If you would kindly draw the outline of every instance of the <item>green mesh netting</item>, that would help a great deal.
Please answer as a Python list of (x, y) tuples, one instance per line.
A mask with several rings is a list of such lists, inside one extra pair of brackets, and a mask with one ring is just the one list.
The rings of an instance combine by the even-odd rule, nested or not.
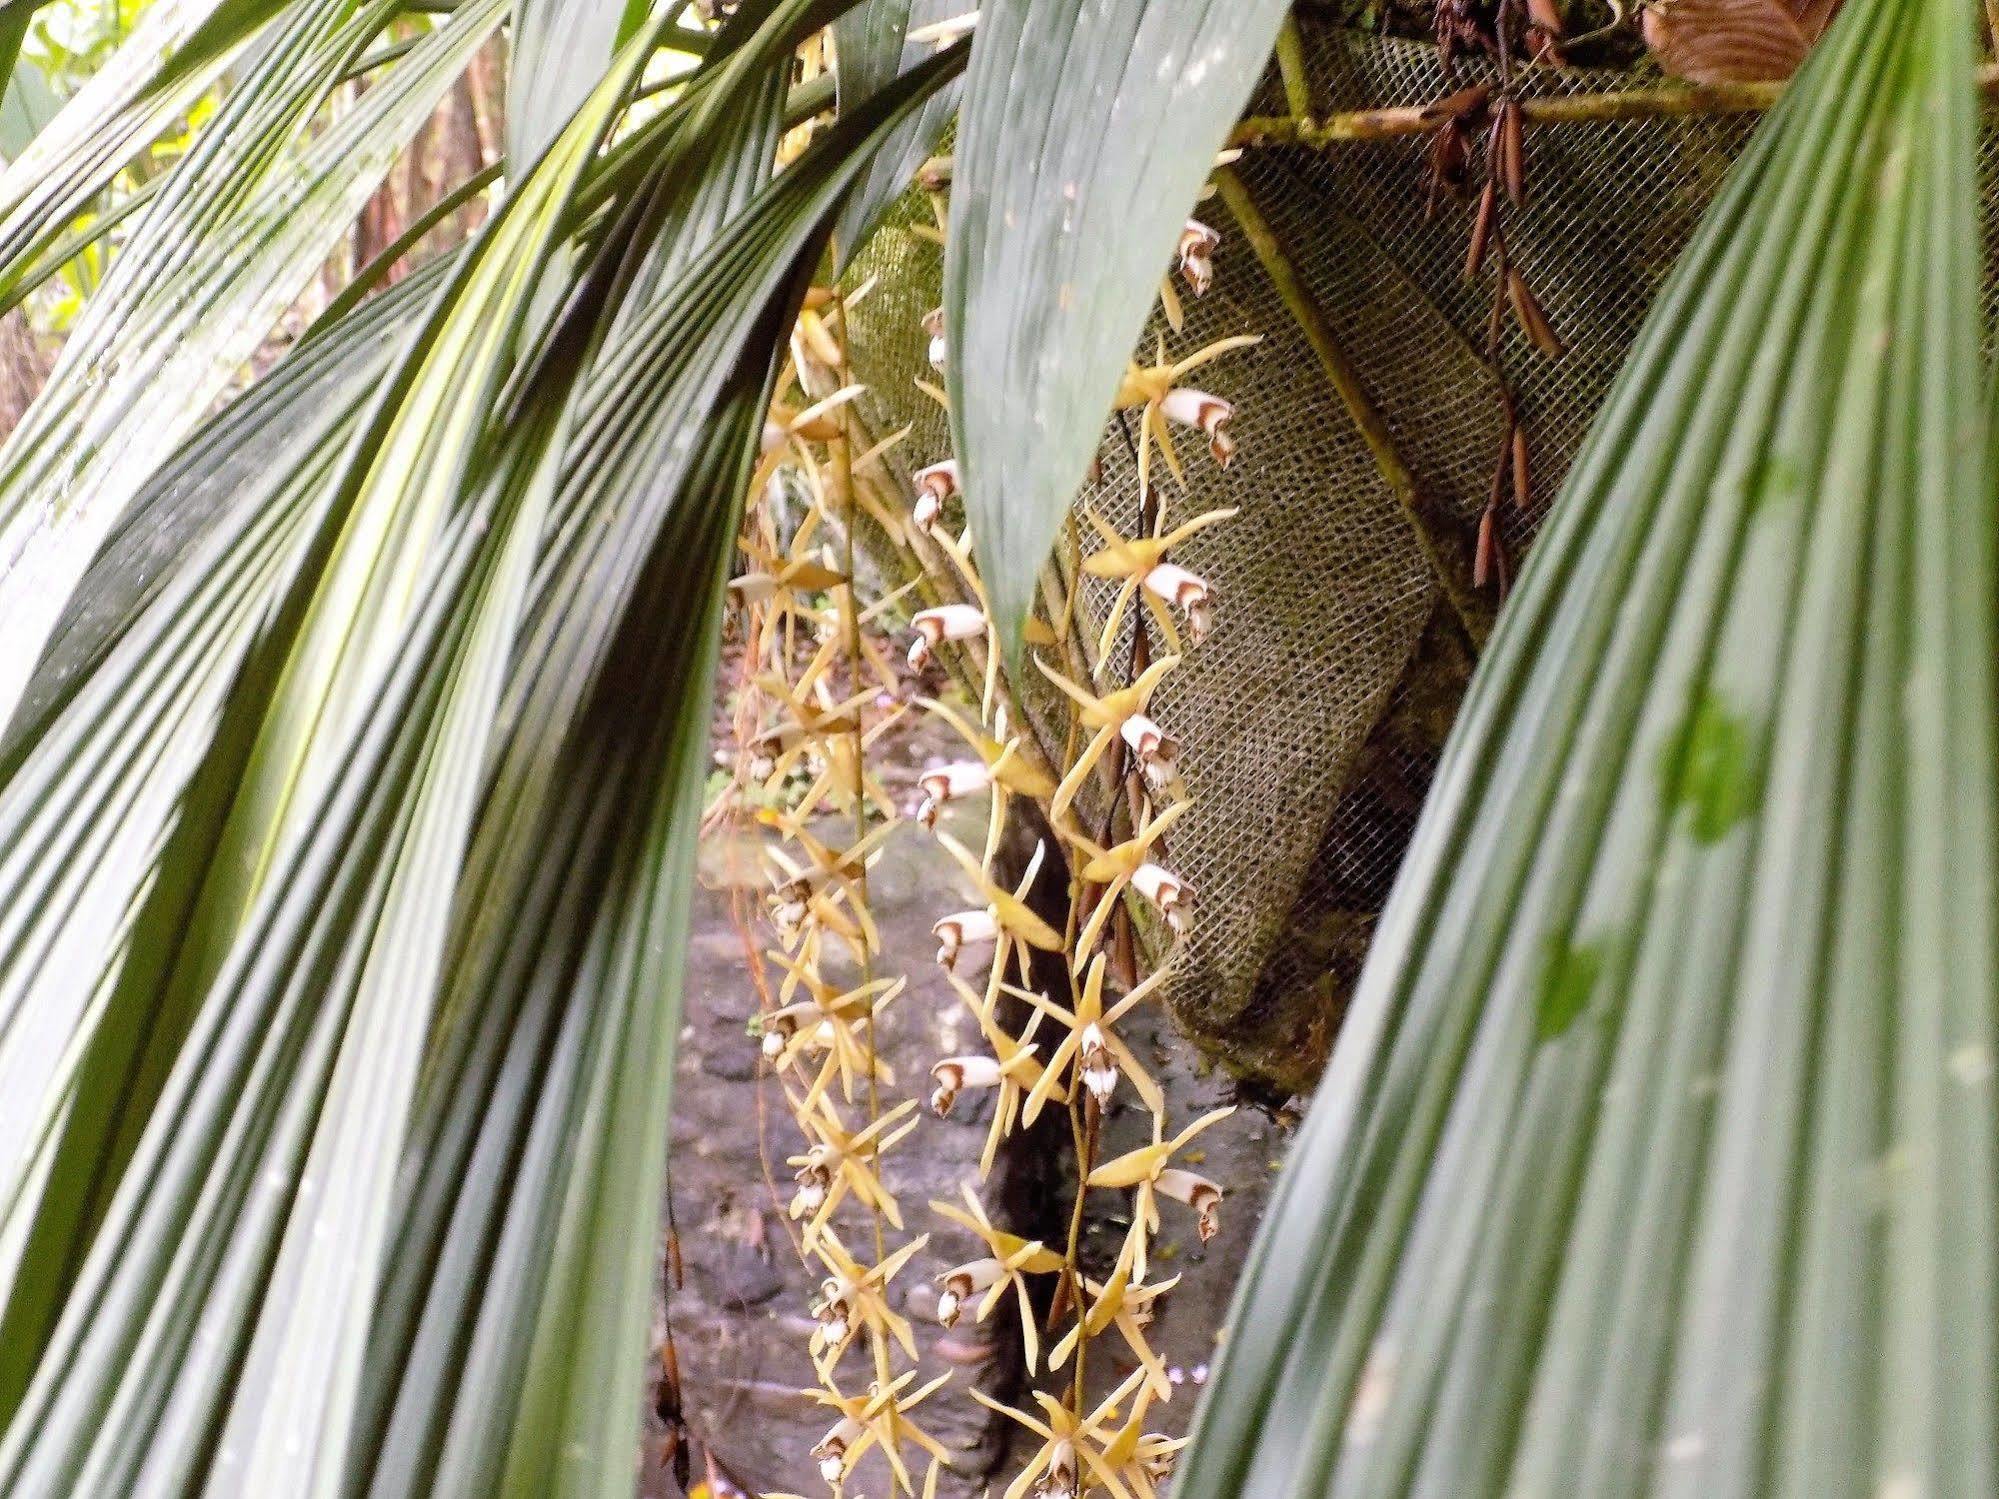
[[(1264, 343), (1204, 369), (1199, 383), (1236, 403), (1237, 461), (1221, 473), (1187, 440), (1189, 491), (1164, 486), (1168, 525), (1215, 506), (1239, 506), (1239, 518), (1191, 539), (1175, 557), (1218, 589), (1217, 626), (1156, 699), (1153, 716), (1185, 742), (1183, 765), (1197, 804), (1172, 833), (1169, 862), (1195, 886), (1198, 916), (1168, 994), (1182, 1025), (1239, 1069), (1294, 1090), (1314, 1080), (1409, 834), (1473, 654), (1405, 510), (1272, 282), (1219, 198), (1197, 211), (1224, 236), (1214, 285), (1167, 343), (1175, 356), (1228, 334), (1261, 332)], [(1424, 137), (1314, 148), (1253, 147), (1235, 168), (1351, 365), (1409, 474), (1464, 547), (1489, 492), (1505, 429), (1497, 379), (1484, 357), (1490, 284), (1462, 279), (1471, 215), (1455, 202), (1425, 218)], [(1626, 352), (1651, 296), (1755, 121), (1739, 115), (1552, 124), (1529, 129), (1530, 201), (1507, 218), (1508, 245), (1568, 348), (1559, 360), (1536, 353), (1509, 323), (1500, 363), (1532, 442), (1532, 505), (1505, 513), (1505, 542), (1517, 561)], [(946, 417), (913, 381), (930, 375), (920, 319), (939, 300), (941, 251), (915, 230), (931, 217), (918, 197), (874, 241), (853, 274), (877, 283), (854, 315), (854, 356), (877, 430), (914, 426), (898, 456), (910, 468), (950, 455)], [(1468, 63), (1447, 83), (1430, 46), (1319, 27), (1304, 36), (1315, 113), (1428, 103), (1482, 76)], [(1081, 502), (1128, 530), (1137, 506), (1129, 446), (1113, 425)], [(1537, 92), (1578, 93), (1632, 87), (1630, 73), (1572, 70), (1535, 74)], [(1092, 583), (1082, 597), (1092, 636), (1111, 595)], [(1284, 97), (1273, 76), (1251, 112), (1282, 114)], [(1049, 699), (1029, 689), (1029, 712), (1047, 712)]]

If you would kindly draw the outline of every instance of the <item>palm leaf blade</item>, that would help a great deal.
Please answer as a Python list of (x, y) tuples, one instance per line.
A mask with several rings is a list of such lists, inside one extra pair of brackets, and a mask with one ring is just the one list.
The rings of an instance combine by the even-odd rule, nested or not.
[(1979, 388), (1969, 13), (1881, 0), (1848, 10), (1743, 161), (1660, 300), (1584, 451), (1469, 697), (1334, 1061), (1265, 1223), (1181, 1492), (1653, 1495), (1987, 1491), (1994, 1476), (1992, 817), (1992, 543)]

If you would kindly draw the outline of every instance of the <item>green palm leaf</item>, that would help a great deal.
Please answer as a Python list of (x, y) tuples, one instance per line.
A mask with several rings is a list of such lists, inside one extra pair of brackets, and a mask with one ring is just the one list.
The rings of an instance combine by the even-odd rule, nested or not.
[(2, 1487), (12, 1490), (595, 1494), (628, 1484), (637, 1429), (678, 975), (712, 657), (741, 490), (795, 305), (860, 164), (962, 66), (962, 50), (910, 73), (771, 182), (786, 58), (834, 9), (821, 0), (781, 0), (740, 14), (666, 113), (610, 150), (602, 147), (669, 21), (652, 22), (467, 250), (342, 315), (189, 442), (132, 501), (0, 754), (1, 911), (14, 932), (0, 956), (0, 1072), (29, 1084), (0, 1120), (12, 1133), (0, 1198)]
[(71, 334), (43, 391), (0, 452), (0, 624), (14, 648), (0, 665), (0, 718), (10, 714), (54, 619), (96, 547), (141, 485), (221, 393), (333, 246), (466, 61), (504, 17), (507, 0), (469, 0), (364, 95), (356, 108), (294, 155), (288, 150), (347, 66), (397, 9), (394, 0), (319, 0), (263, 42), (240, 85), (143, 219)]
[(1980, 1494), (1994, 1492), (1999, 1309), (1995, 1309), (1993, 514), (1978, 396), (1979, 283), (1970, 8), (1903, 0), (1854, 0), (1739, 165), (1654, 310), (1479, 670), (1328, 1075), (1262, 1227), (1180, 1495), (1525, 1495)]
[(1101, 439), (1109, 409), (1196, 195), (1270, 54), (1288, 5), (1279, 0), (1005, 0), (981, 7), (954, 158), (950, 232), (945, 255), (946, 358), (954, 440), (982, 574), (1002, 642), (1016, 656), (1040, 568)]
[[(920, 41), (909, 41), (909, 33), (962, 13), (955, 0), (864, 0), (833, 24), (840, 108), (850, 113), (933, 50)], [(835, 231), (835, 249), (843, 268), (872, 231), (885, 210), (907, 189), (918, 167), (933, 151), (957, 107), (957, 88), (942, 91), (900, 134), (871, 154), (867, 169), (842, 211)]]

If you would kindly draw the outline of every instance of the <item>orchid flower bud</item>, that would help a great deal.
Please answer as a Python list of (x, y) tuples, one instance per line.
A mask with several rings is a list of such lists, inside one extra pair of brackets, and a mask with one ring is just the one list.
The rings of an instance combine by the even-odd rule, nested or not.
[(1145, 588), (1157, 597), (1182, 609), (1187, 620), (1189, 632), (1196, 643), (1205, 638), (1212, 627), (1212, 590), (1206, 581), (1186, 568), (1172, 562), (1161, 562), (1148, 572), (1143, 579)]
[(1208, 438), (1211, 455), (1218, 466), (1226, 469), (1237, 448), (1226, 428), (1234, 413), (1232, 404), (1220, 398), (1193, 388), (1175, 388), (1167, 393), (1161, 404), (1161, 410), (1170, 419), (1203, 432)]
[(1218, 1216), (1223, 1196), (1222, 1189), (1211, 1180), (1183, 1169), (1169, 1167), (1159, 1172), (1153, 1183), (1156, 1192), (1193, 1208), (1198, 1217), (1197, 1228), (1200, 1239), (1204, 1243), (1212, 1239), (1219, 1227)]
[(930, 1101), (933, 1110), (940, 1117), (949, 1116), (960, 1091), (969, 1088), (987, 1088), (997, 1086), (1001, 1079), (1000, 1066), (996, 1059), (990, 1056), (968, 1055), (944, 1059), (935, 1064), (931, 1070), (935, 1086)]
[(932, 367), (940, 372), (944, 369), (946, 361), (946, 343), (944, 335), (944, 310), (939, 307), (926, 314), (922, 323), (923, 330), (928, 337), (927, 358)]
[(984, 614), (977, 606), (969, 604), (951, 604), (921, 611), (913, 617), (911, 623), (918, 637), (909, 647), (908, 660), (912, 669), (920, 669), (929, 659), (934, 647), (946, 640), (962, 640), (976, 637), (985, 631), (987, 622)]
[(1177, 248), (1179, 269), (1196, 297), (1204, 296), (1212, 284), (1213, 274), (1212, 256), (1220, 245), (1220, 235), (1213, 229), (1197, 220), (1191, 218), (1186, 221)]
[(1147, 862), (1139, 867), (1131, 877), (1131, 885), (1156, 906), (1176, 935), (1185, 935), (1190, 923), (1190, 913), (1193, 891), (1181, 878), (1156, 863)]
[(770, 455), (783, 447), (791, 435), (787, 425), (767, 418), (763, 425), (760, 443), (760, 453), (764, 456)]
[(942, 918), (933, 924), (933, 933), (940, 941), (936, 960), (948, 970), (954, 970), (959, 957), (967, 948), (992, 944), (998, 939), (998, 920), (990, 907), (956, 913)]

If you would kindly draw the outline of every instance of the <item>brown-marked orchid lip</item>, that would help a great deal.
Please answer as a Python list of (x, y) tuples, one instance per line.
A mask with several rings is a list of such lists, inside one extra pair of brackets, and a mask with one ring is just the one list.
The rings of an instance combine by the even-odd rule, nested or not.
[(909, 648), (908, 659), (912, 669), (920, 669), (927, 662), (934, 647), (946, 640), (962, 640), (976, 637), (985, 631), (987, 622), (984, 614), (977, 606), (968, 604), (950, 604), (918, 612), (912, 619), (911, 624), (918, 637)]
[(918, 786), (941, 802), (978, 794), (991, 786), (992, 768), (983, 760), (955, 762), (924, 773), (918, 780)]
[(1154, 1188), (1159, 1194), (1188, 1205), (1196, 1212), (1199, 1237), (1205, 1243), (1214, 1236), (1219, 1226), (1219, 1211), (1224, 1194), (1218, 1184), (1193, 1172), (1170, 1167), (1161, 1171), (1154, 1182)]
[(934, 923), (932, 929), (940, 944), (936, 960), (947, 969), (954, 968), (959, 957), (967, 948), (995, 943), (998, 933), (998, 923), (995, 913), (989, 908), (950, 914)]
[(937, 1307), (937, 1320), (946, 1327), (954, 1325), (966, 1301), (993, 1286), (1006, 1272), (1005, 1267), (998, 1258), (987, 1257), (945, 1270), (937, 1278), (942, 1288)]
[(1179, 269), (1196, 297), (1204, 296), (1211, 286), (1213, 277), (1213, 255), (1220, 245), (1220, 235), (1213, 229), (1197, 220), (1191, 218), (1186, 221), (1177, 248)]
[(948, 1116), (960, 1092), (969, 1088), (987, 1088), (997, 1086), (1001, 1079), (999, 1062), (990, 1056), (967, 1055), (944, 1059), (933, 1065), (931, 1071), (935, 1086), (930, 1101), (934, 1112), (940, 1117)]
[(935, 493), (940, 500), (948, 498), (958, 492), (960, 485), (960, 472), (957, 459), (946, 459), (917, 470), (912, 477), (917, 487)]
[(1198, 575), (1178, 564), (1170, 562), (1160, 562), (1145, 575), (1144, 586), (1158, 597), (1182, 608), (1207, 599), (1210, 592), (1208, 583)]
[(1160, 562), (1145, 575), (1143, 582), (1148, 592), (1182, 609), (1186, 617), (1190, 634), (1196, 644), (1206, 637), (1212, 627), (1213, 591), (1205, 579), (1176, 563)]
[(1134, 713), (1120, 726), (1120, 735), (1141, 761), (1147, 764), (1162, 761), (1170, 763), (1177, 755), (1178, 746), (1156, 723), (1144, 714)]
[(1133, 872), (1131, 885), (1156, 906), (1176, 934), (1184, 935), (1188, 927), (1193, 890), (1180, 877), (1156, 863), (1147, 862)]
[(847, 1450), (862, 1436), (864, 1429), (860, 1422), (851, 1417), (842, 1417), (810, 1451), (810, 1455), (817, 1461), (822, 1479), (830, 1484), (837, 1484), (843, 1475)]
[(1171, 420), (1202, 431), (1208, 438), (1211, 455), (1219, 466), (1226, 468), (1237, 449), (1227, 429), (1235, 408), (1228, 401), (1196, 389), (1183, 387), (1170, 390), (1161, 402), (1161, 410)]
[(942, 807), (949, 802), (978, 794), (992, 785), (992, 768), (982, 761), (967, 761), (952, 764), (927, 772), (918, 779), (918, 786), (925, 793), (915, 812), (915, 820), (926, 828), (933, 828)]

